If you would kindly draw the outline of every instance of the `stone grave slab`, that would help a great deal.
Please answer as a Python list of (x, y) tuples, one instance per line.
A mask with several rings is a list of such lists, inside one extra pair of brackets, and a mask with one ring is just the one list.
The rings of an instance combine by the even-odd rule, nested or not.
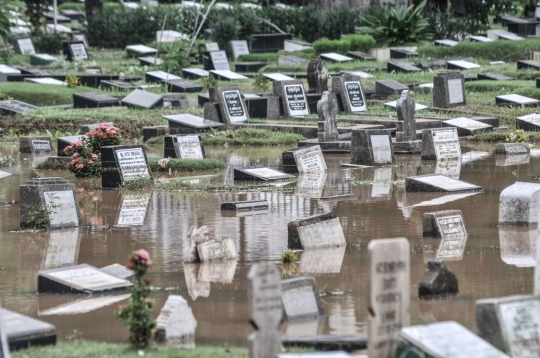
[(234, 167), (234, 181), (251, 181), (255, 182), (262, 181), (272, 181), (288, 179), (295, 178), (292, 175), (273, 169), (262, 166), (249, 166), (245, 167)]
[(140, 66), (159, 66), (163, 64), (163, 60), (160, 59), (155, 57), (148, 56), (146, 57), (140, 57), (138, 58)]
[(183, 80), (168, 80), (164, 81), (164, 83), (167, 87), (169, 92), (174, 93), (189, 93), (200, 92), (203, 90), (203, 86), (190, 82)]
[(495, 97), (496, 104), (501, 105), (511, 105), (526, 106), (524, 107), (531, 106), (538, 106), (540, 103), (538, 100), (515, 94), (509, 94), (507, 95), (500, 95)]
[(140, 44), (136, 45), (130, 45), (126, 46), (126, 49), (128, 56), (135, 57), (153, 56), (157, 54), (157, 49), (151, 48), (151, 47)]
[(120, 101), (115, 97), (100, 93), (94, 92), (82, 92), (78, 93), (73, 93), (73, 108), (96, 108), (107, 107), (120, 106)]
[(392, 164), (395, 160), (392, 145), (392, 141), (390, 133), (388, 130), (375, 129), (369, 129), (365, 130), (352, 130), (351, 145), (350, 163), (360, 165), (377, 165)]
[(407, 86), (400, 83), (394, 80), (380, 80), (376, 81), (376, 87), (375, 92), (380, 95), (390, 96), (393, 95), (399, 95), (403, 92), (402, 91), (410, 89)]
[[(210, 88), (209, 97), (210, 95), (210, 102), (218, 103), (219, 113), (216, 119), (219, 119), (225, 123), (229, 124), (242, 122), (249, 118), (248, 116), (239, 86), (229, 86), (225, 87), (214, 87)], [(205, 114), (205, 118), (213, 118)], [(205, 111), (208, 104), (205, 104)]]
[(246, 40), (238, 40), (236, 41), (230, 41), (230, 45), (232, 50), (234, 60), (236, 61), (241, 55), (246, 55), (250, 53), (248, 44)]
[(317, 286), (316, 281), (313, 277), (299, 277), (294, 279), (283, 280), (281, 283), (282, 297), (284, 320), (289, 321), (313, 319), (326, 314), (319, 293)]
[(523, 60), (521, 61), (517, 61), (517, 69), (530, 69), (538, 71), (540, 70), (540, 62), (536, 61), (528, 60)]
[(21, 74), (21, 70), (13, 68), (9, 66), (2, 64), (0, 64), (0, 73), (3, 74)]
[(290, 67), (307, 67), (310, 61), (304, 58), (298, 57), (299, 56), (284, 55), (280, 55), (279, 58), (278, 62), (279, 66)]
[(540, 351), (540, 331), (539, 327), (540, 313), (540, 297), (527, 296), (522, 295), (497, 298), (476, 300), (477, 326), (479, 336), (495, 346), (497, 348), (513, 357), (533, 357), (538, 355)]
[(435, 358), (463, 358), (467, 357), (490, 358), (510, 358), (505, 354), (498, 350), (487, 342), (458, 323), (450, 320), (445, 322), (439, 322), (426, 325), (407, 327), (401, 328), (401, 336), (406, 340), (419, 348), (424, 352)]
[(406, 192), (450, 192), (454, 193), (482, 191), (482, 187), (441, 175), (435, 174), (430, 175), (426, 175), (410, 177), (406, 177)]
[(478, 68), (482, 67), (481, 66), (477, 64), (468, 61), (460, 60), (453, 60), (451, 61), (447, 61), (447, 69), (452, 70), (468, 70)]
[(500, 155), (515, 155), (530, 154), (530, 148), (528, 144), (529, 143), (497, 143), (496, 146), (495, 154)]
[(419, 55), (415, 52), (403, 49), (395, 48), (390, 48), (390, 59), (405, 59), (415, 57)]
[(134, 226), (143, 225), (144, 223), (150, 201), (150, 195), (146, 193), (140, 193), (138, 194), (128, 194), (122, 195), (122, 199), (117, 218), (115, 222), (117, 226)]
[(229, 70), (210, 70), (211, 73), (215, 75), (220, 79), (225, 80), (231, 80), (229, 81), (236, 80), (241, 80), (248, 79), (248, 77), (239, 74)]
[(295, 80), (293, 81), (281, 81), (273, 83), (274, 88), (273, 92), (281, 98), (281, 104), (283, 108), (284, 117), (304, 116), (309, 114), (309, 108), (302, 81), (300, 80)]
[(441, 71), (434, 77), (433, 88), (433, 103), (434, 107), (443, 108), (448, 108), (465, 105), (467, 104), (466, 98), (465, 81), (464, 75), (458, 71)]
[[(23, 349), (38, 345), (56, 345), (57, 333), (55, 326), (46, 322), (9, 310), (2, 308), (0, 313), (2, 324), (2, 333), (7, 339), (8, 347), (4, 346), (5, 341), (2, 342), (2, 345), (12, 351)], [(4, 354), (3, 357), (9, 357), (9, 355)]]
[(358, 70), (346, 70), (341, 72), (347, 75), (357, 76), (361, 78), (367, 79), (368, 78), (373, 78), (373, 75), (370, 74), (364, 71)]
[(240, 212), (261, 211), (267, 211), (270, 207), (268, 201), (264, 200), (256, 200), (252, 201), (232, 202), (221, 203), (221, 211), (236, 211)]
[(82, 86), (97, 88), (99, 87), (102, 80), (117, 80), (119, 79), (119, 75), (97, 75), (93, 74), (91, 75), (82, 75), (78, 76), (79, 78), (79, 84)]
[(138, 88), (136, 87), (138, 86), (133, 85), (129, 82), (118, 80), (102, 80), (100, 83), (100, 88), (103, 90), (107, 90), (124, 92), (125, 91), (131, 91)]
[(19, 54), (28, 55), (34, 55), (36, 54), (35, 50), (34, 45), (31, 38), (22, 38), (18, 39), (14, 39), (13, 41), (13, 45), (15, 53)]
[(209, 71), (197, 68), (185, 68), (182, 70), (182, 74), (185, 78), (190, 79), (197, 79), (207, 77), (209, 76)]
[(247, 62), (235, 63), (235, 71), (238, 73), (256, 73), (258, 72), (268, 64), (267, 62), (260, 61), (258, 62)]
[(86, 264), (72, 266), (40, 271), (38, 273), (38, 293), (45, 293), (82, 294), (103, 294), (120, 292), (125, 291), (133, 285), (129, 281), (112, 276), (103, 272), (96, 268)]
[(483, 36), (469, 36), (469, 38), (471, 41), (480, 42), (492, 42), (496, 40)]
[(442, 39), (440, 40), (435, 40), (434, 43), (435, 46), (442, 46), (453, 47), (455, 46), (460, 42), (452, 40), (448, 39)]
[(284, 43), (284, 51), (289, 52), (298, 52), (307, 49), (311, 49), (313, 44), (305, 41), (293, 40), (285, 40)]
[(463, 218), (462, 212), (459, 210), (445, 210), (441, 211), (424, 213), (423, 218), (423, 237), (429, 237), (447, 239), (455, 239), (468, 235)]
[(524, 40), (524, 38), (516, 35), (514, 33), (503, 30), (488, 30), (487, 37), (496, 40), (504, 40), (517, 41)]
[(128, 95), (121, 100), (122, 105), (129, 107), (142, 108), (148, 109), (157, 108), (161, 108), (163, 105), (163, 96), (155, 93), (149, 92), (142, 90), (136, 89)]
[(318, 134), (317, 139), (318, 143), (333, 142), (340, 140), (337, 128), (337, 123), (336, 119), (338, 111), (338, 105), (336, 97), (331, 91), (325, 91), (322, 95), (320, 100), (317, 103), (317, 112), (319, 119), (317, 123), (318, 127)]
[(442, 161), (456, 159), (461, 161), (461, 151), (457, 129), (458, 128), (436, 128), (432, 129), (424, 129), (422, 132), (422, 147), (421, 160), (433, 160)]
[(347, 76), (333, 77), (332, 80), (332, 91), (336, 94), (340, 111), (349, 114), (367, 111), (367, 103), (360, 81), (360, 77), (351, 75), (345, 75)]
[(134, 271), (129, 269), (124, 266), (126, 265), (121, 265), (117, 263), (111, 265), (109, 265), (100, 269), (100, 271), (101, 271), (112, 276), (117, 277), (122, 279), (126, 279), (134, 275)]
[(420, 299), (437, 299), (449, 297), (456, 297), (459, 293), (459, 284), (456, 275), (448, 270), (444, 261), (442, 260), (428, 260), (427, 269), (423, 276), (418, 284), (418, 294)]
[(145, 73), (145, 80), (147, 83), (151, 83), (155, 82), (160, 83), (163, 81), (172, 80), (181, 80), (182, 78), (178, 76), (162, 71), (151, 71)]
[(80, 135), (76, 136), (72, 136), (58, 137), (57, 140), (57, 144), (58, 156), (66, 156), (68, 155), (64, 153), (64, 149), (68, 146), (75, 142), (80, 141), (84, 138), (88, 136), (85, 135)]
[(56, 59), (55, 57), (48, 54), (32, 54), (34, 55), (30, 55), (30, 65), (35, 66), (45, 66), (50, 64), (57, 60)]
[(288, 225), (288, 248), (294, 250), (313, 249), (327, 247), (337, 247), (346, 246), (345, 239), (339, 218), (331, 212), (289, 222)]
[(82, 134), (86, 134), (90, 132), (94, 131), (102, 124), (106, 124), (110, 127), (114, 127), (114, 123), (112, 122), (100, 122), (102, 123), (85, 124), (80, 126), (80, 133)]
[(319, 145), (315, 145), (315, 146), (299, 147), (282, 152), (282, 162), (285, 170), (290, 173), (299, 173), (302, 169), (302, 173), (323, 172), (327, 170), (326, 164)]
[(5, 116), (11, 115), (12, 116), (19, 114), (24, 114), (36, 110), (38, 107), (16, 100), (4, 100), (0, 102), (0, 115)]
[(519, 117), (516, 118), (516, 125), (517, 129), (522, 129), (528, 131), (540, 131), (540, 114), (534, 113), (535, 114), (531, 114)]
[(195, 348), (195, 331), (197, 326), (197, 322), (194, 316), (191, 308), (183, 297), (178, 295), (169, 295), (156, 320), (156, 324), (155, 341), (159, 343), (164, 343), (168, 346), (178, 348)]
[(420, 72), (423, 70), (412, 63), (406, 62), (388, 62), (387, 65), (387, 73), (397, 72), (408, 73)]
[(442, 122), (442, 127), (455, 127), (457, 130), (459, 136), (472, 136), (478, 133), (484, 133), (493, 132), (493, 127), (490, 125), (464, 117), (447, 120)]
[(201, 137), (198, 135), (170, 135), (164, 137), (164, 159), (169, 157), (173, 158), (188, 159), (192, 160), (203, 159), (206, 157)]
[(340, 273), (346, 249), (346, 246), (341, 246), (339, 247), (327, 247), (319, 249), (311, 249), (303, 251), (300, 258), (300, 263), (298, 267), (298, 273), (301, 274), (318, 275), (335, 274)]
[[(384, 103), (384, 108), (386, 109), (395, 111), (397, 108), (397, 104), (398, 100)], [(423, 105), (419, 103), (415, 103), (415, 112), (424, 110), (429, 109), (429, 107), (425, 105)]]
[(89, 57), (84, 41), (67, 41), (62, 43), (64, 56), (66, 57), (68, 61), (83, 61), (88, 59)]
[(196, 116), (189, 114), (179, 114), (175, 115), (163, 115), (162, 117), (168, 121), (169, 123), (170, 134), (184, 134), (204, 132), (206, 130), (210, 128), (215, 128), (224, 127), (223, 123), (218, 122), (205, 119), (201, 117)]
[(370, 358), (384, 358), (394, 351), (399, 343), (399, 328), (408, 326), (410, 321), (409, 313), (410, 299), (410, 246), (408, 240), (404, 238), (396, 238), (394, 239), (379, 239), (371, 240), (368, 245), (368, 253), (369, 257), (368, 270), (368, 321), (368, 350)]
[(114, 188), (119, 186), (126, 181), (144, 179), (152, 180), (148, 165), (146, 154), (142, 145), (118, 145), (116, 146), (106, 146), (102, 147), (102, 187), (107, 188)]
[(350, 57), (335, 53), (322, 53), (324, 54), (320, 54), (320, 57), (326, 60), (333, 62), (337, 62), (341, 63), (342, 62), (346, 62), (353, 61), (354, 59)]
[(355, 59), (363, 61), (376, 61), (376, 57), (375, 57), (370, 54), (358, 51), (349, 51), (347, 55)]
[(209, 263), (217, 261), (237, 260), (237, 253), (235, 245), (233, 239), (229, 236), (225, 236), (220, 239), (216, 239), (201, 243), (197, 244), (197, 249), (200, 261), (204, 263), (205, 262), (209, 262)]
[(20, 137), (19, 142), (20, 153), (37, 154), (52, 153), (52, 146), (50, 137)]
[(499, 206), (499, 225), (534, 225), (538, 223), (538, 218), (540, 203), (540, 184), (535, 183), (519, 182), (519, 181), (503, 190), (500, 195)]
[(268, 74), (264, 74), (264, 77), (268, 78), (273, 81), (288, 81), (293, 80), (295, 79), (291, 77), (280, 73), (272, 73)]
[(213, 51), (220, 51), (218, 43), (214, 42), (210, 42), (212, 43), (206, 43), (205, 45), (206, 51), (210, 52)]
[(497, 73), (491, 72), (485, 72), (487, 73), (482, 73), (478, 74), (478, 80), (487, 80), (502, 81), (506, 81), (515, 80), (515, 78)]
[(67, 85), (66, 82), (54, 79), (55, 78), (48, 77), (44, 77), (46, 78), (24, 78), (24, 82), (33, 83), (43, 84), (54, 85), (58, 85), (62, 86)]
[(210, 52), (211, 65), (213, 67), (208, 69), (213, 70), (221, 70), (230, 71), (230, 66), (228, 61), (227, 56), (225, 51), (221, 50), (222, 51), (214, 51)]
[(502, 65), (506, 63), (503, 61), (492, 61), (488, 63), (491, 65)]

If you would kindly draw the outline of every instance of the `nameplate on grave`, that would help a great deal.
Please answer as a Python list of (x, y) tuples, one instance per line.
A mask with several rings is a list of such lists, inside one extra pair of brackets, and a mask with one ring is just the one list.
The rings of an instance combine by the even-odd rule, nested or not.
[(405, 185), (406, 187), (406, 192), (452, 192), (456, 193), (461, 192), (474, 192), (483, 190), (480, 186), (475, 185), (462, 181), (440, 175), (434, 174), (432, 175), (426, 175), (411, 177), (407, 177)]
[(445, 210), (447, 211), (442, 211), (427, 213), (424, 214), (423, 225), (423, 233), (424, 237), (433, 237), (445, 239), (454, 239), (461, 238), (468, 235), (466, 230), (461, 211), (457, 210)]
[(341, 224), (339, 218), (331, 212), (289, 222), (288, 225), (288, 249), (310, 249), (328, 247), (337, 247), (346, 246), (346, 243)]
[(249, 54), (249, 49), (248, 44), (246, 40), (240, 40), (238, 41), (232, 41), (230, 42), (233, 54), (235, 61), (237, 60), (239, 56)]
[(344, 82), (347, 93), (347, 99), (349, 103), (351, 108), (351, 112), (361, 112), (367, 110), (367, 108), (363, 92), (359, 81), (355, 81), (351, 82)]
[(390, 141), (388, 135), (371, 135), (371, 141), (373, 153), (374, 161), (376, 163), (387, 163), (392, 162), (392, 154)]
[(317, 146), (311, 146), (294, 151), (293, 150), (293, 154), (299, 173), (311, 173), (326, 172), (327, 168), (320, 146), (316, 145)]
[(177, 158), (186, 159), (203, 159), (205, 158), (201, 142), (199, 136), (195, 135), (190, 135), (186, 136), (174, 136), (173, 139)]
[(449, 81), (448, 79), (449, 100), (450, 104), (453, 104), (460, 103), (464, 102), (464, 99), (462, 87), (462, 80), (458, 79), (450, 79)]
[(222, 92), (223, 100), (228, 114), (230, 118), (230, 123), (240, 122), (246, 120), (247, 118), (242, 98), (239, 90), (234, 90), (230, 91), (226, 91)]
[(211, 42), (213, 43), (205, 43), (206, 51), (210, 52), (213, 51), (219, 51), (219, 45), (215, 42)]
[(422, 137), (422, 153), (421, 158), (424, 160), (432, 160), (443, 161), (453, 159), (461, 159), (461, 151), (458, 133), (456, 128), (449, 128), (447, 129), (441, 128), (429, 129), (423, 130)]
[(31, 141), (32, 149), (32, 153), (40, 154), (43, 153), (48, 153), (52, 152), (51, 144), (50, 140), (44, 140), (34, 139), (32, 140)]
[(325, 313), (316, 283), (315, 279), (312, 277), (300, 277), (282, 281), (281, 285), (282, 289), (282, 299), (284, 311), (284, 319), (288, 321), (301, 320), (323, 316), (326, 314)]
[(150, 196), (143, 194), (127, 194), (122, 196), (122, 201), (116, 223), (117, 226), (124, 226), (143, 225), (146, 215), (148, 207), (150, 200)]
[(41, 271), (38, 272), (38, 292), (43, 293), (71, 293), (75, 294), (88, 293), (104, 293), (118, 291), (124, 291), (132, 285), (129, 281), (115, 277), (105, 273), (94, 267), (84, 264), (73, 266)]
[(72, 42), (68, 44), (71, 52), (72, 58), (78, 61), (80, 60), (84, 60), (88, 59), (88, 55), (84, 42), (80, 41), (82, 42)]
[(229, 70), (230, 72), (230, 67), (225, 51), (211, 51), (210, 54), (214, 70)]
[(293, 85), (284, 85), (284, 94), (287, 105), (291, 116), (298, 116), (309, 115), (309, 111), (304, 91), (303, 85), (299, 84)]
[(18, 44), (19, 53), (25, 55), (34, 55), (36, 54), (34, 46), (32, 40), (29, 38), (25, 38), (23, 39), (18, 39), (16, 40)]
[(145, 154), (143, 148), (132, 148), (128, 149), (117, 149), (114, 151), (118, 166), (120, 170), (122, 177), (123, 181), (134, 180), (144, 178), (150, 178)]
[(74, 196), (72, 190), (67, 190), (63, 191), (47, 191), (43, 193), (44, 195), (45, 203), (51, 228), (60, 227), (75, 227), (79, 226), (79, 219), (77, 213), (77, 209)]
[(540, 114), (536, 113), (532, 114), (526, 115), (525, 116), (517, 117), (516, 124), (517, 129), (521, 129), (529, 131), (540, 131)]
[(528, 144), (529, 143), (499, 143), (497, 144), (496, 145), (496, 149), (495, 154), (500, 154), (513, 156), (516, 155), (530, 154), (530, 148)]

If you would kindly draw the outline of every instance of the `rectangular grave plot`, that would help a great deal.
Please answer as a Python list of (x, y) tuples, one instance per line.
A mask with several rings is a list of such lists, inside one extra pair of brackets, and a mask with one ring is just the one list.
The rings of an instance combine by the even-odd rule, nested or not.
[(31, 152), (35, 154), (50, 153), (52, 152), (52, 148), (50, 139), (32, 139), (30, 140), (31, 144)]
[(269, 181), (284, 180), (294, 178), (292, 175), (273, 169), (262, 166), (250, 166), (246, 167), (242, 167), (234, 168), (234, 181), (250, 181), (254, 182), (265, 181)]
[(128, 57), (137, 57), (152, 56), (157, 54), (157, 49), (152, 48), (144, 45), (128, 45), (130, 46), (126, 46), (126, 51), (128, 55)]
[(118, 80), (102, 80), (100, 83), (100, 88), (103, 90), (119, 91), (122, 92), (127, 91), (131, 91), (138, 88), (129, 82)]
[(515, 80), (515, 78), (507, 76), (497, 73), (489, 72), (485, 72), (487, 73), (479, 73), (478, 76), (478, 80), (487, 80), (502, 81), (506, 81)]
[(532, 114), (519, 117), (516, 118), (516, 128), (518, 129), (522, 129), (528, 131), (540, 131), (540, 114)]
[(140, 66), (160, 66), (163, 64), (163, 60), (160, 59), (155, 57), (147, 56), (149, 57), (140, 57), (138, 58)]
[(235, 64), (235, 71), (238, 73), (256, 73), (263, 68), (269, 63), (265, 62), (242, 62), (244, 63), (239, 63)]
[(524, 96), (513, 94), (505, 95), (496, 96), (496, 105), (518, 106), (531, 107), (536, 107), (540, 105), (540, 101), (536, 100), (537, 99), (529, 98)]
[(54, 62), (56, 59), (55, 57), (47, 54), (33, 54), (35, 55), (30, 55), (30, 65), (35, 66), (45, 66), (50, 64)]
[(103, 94), (94, 92), (83, 92), (79, 93), (73, 93), (73, 108), (90, 108), (111, 107), (120, 105), (118, 98)]
[(204, 89), (201, 85), (195, 84), (187, 81), (181, 80), (170, 80), (168, 81), (164, 81), (164, 82), (167, 86), (169, 92), (178, 93), (189, 93), (200, 92)]
[(397, 72), (408, 73), (418, 72), (423, 71), (412, 63), (404, 62), (388, 62), (387, 65), (387, 73)]
[(205, 70), (196, 68), (183, 68), (182, 73), (183, 77), (187, 79), (198, 79), (202, 78), (207, 77), (209, 76), (209, 72)]
[(10, 350), (14, 351), (22, 349), (26, 349), (32, 346), (41, 345), (55, 345), (57, 336), (56, 327), (53, 325), (43, 321), (39, 320), (5, 309), (1, 309), (1, 317), (3, 324), (3, 328), (6, 334)]
[(38, 292), (43, 293), (85, 294), (93, 293), (94, 294), (113, 293), (126, 291), (132, 285), (129, 281), (112, 276), (105, 273), (96, 268), (86, 264), (41, 271), (38, 272)]
[(477, 133), (487, 133), (493, 131), (493, 126), (477, 121), (467, 118), (461, 117), (463, 118), (457, 118), (445, 121), (442, 122), (442, 127), (453, 127), (457, 128), (458, 136), (471, 136)]
[(14, 100), (5, 100), (0, 102), (0, 112), (2, 116), (9, 116), (7, 115), (13, 116), (18, 114), (22, 114), (33, 111), (37, 109), (37, 107), (20, 101)]
[(136, 89), (128, 95), (121, 100), (121, 103), (129, 107), (152, 109), (153, 108), (159, 108), (163, 106), (163, 96), (158, 94), (141, 90)]
[(32, 42), (31, 38), (23, 38), (19, 39), (14, 39), (13, 42), (14, 49), (15, 53), (19, 54), (28, 55), (34, 55), (36, 54), (33, 42)]
[(65, 46), (64, 51), (64, 55), (67, 56), (68, 61), (78, 61), (85, 60), (89, 58), (85, 44), (81, 41), (72, 41), (70, 42), (64, 42), (63, 45)]
[(222, 203), (221, 206), (221, 210), (224, 211), (250, 212), (251, 211), (265, 211), (269, 209), (269, 205), (268, 201), (262, 200), (262, 201), (259, 200), (255, 201), (234, 202)]
[(462, 181), (454, 179), (441, 175), (434, 174), (432, 175), (426, 175), (406, 178), (406, 192), (450, 192), (454, 193), (469, 192), (475, 192), (482, 191), (482, 187)]
[(401, 49), (392, 49), (391, 47), (390, 52), (390, 58), (393, 59), (405, 59), (414, 57), (418, 57), (418, 54), (415, 52), (410, 51)]
[(461, 160), (461, 151), (457, 129), (458, 128), (449, 128), (445, 129), (441, 128), (436, 128), (432, 129), (425, 129), (422, 133), (422, 147), (421, 160), (436, 160), (440, 161), (451, 160)]
[(163, 118), (169, 121), (170, 134), (187, 134), (203, 132), (211, 128), (216, 128), (223, 127), (222, 123), (217, 122), (205, 119), (204, 118), (188, 114), (181, 114), (179, 115), (164, 115)]
[(145, 73), (145, 81), (148, 83), (161, 83), (162, 81), (166, 81), (181, 80), (181, 77), (162, 71), (151, 71)]

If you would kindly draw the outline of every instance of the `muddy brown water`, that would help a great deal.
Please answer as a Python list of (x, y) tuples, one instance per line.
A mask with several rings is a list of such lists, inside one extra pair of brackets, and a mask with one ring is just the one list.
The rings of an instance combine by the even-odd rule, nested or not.
[[(158, 314), (169, 294), (178, 294), (187, 299), (197, 320), (196, 344), (247, 346), (247, 337), (252, 331), (247, 318), (246, 289), (247, 273), (252, 264), (263, 261), (278, 262), (282, 251), (287, 248), (287, 222), (332, 210), (340, 219), (348, 245), (344, 250), (323, 250), (302, 255), (293, 276), (311, 275), (316, 277), (328, 316), (320, 326), (298, 328), (289, 332), (340, 334), (366, 333), (367, 245), (371, 239), (405, 237), (411, 241), (411, 323), (417, 324), (454, 320), (475, 331), (475, 300), (482, 298), (532, 293), (533, 285), (535, 231), (498, 228), (498, 204), (500, 191), (518, 180), (537, 181), (540, 153), (535, 150), (528, 163), (512, 165), (493, 155), (493, 147), (462, 148), (464, 155), (459, 170), (459, 179), (484, 187), (482, 193), (460, 197), (453, 201), (442, 194), (405, 194), (404, 177), (421, 173), (434, 173), (434, 162), (421, 161), (419, 156), (398, 156), (396, 166), (345, 171), (339, 164), (349, 162), (348, 155), (324, 155), (329, 169), (325, 178), (310, 178), (312, 182), (325, 181), (321, 191), (310, 188), (299, 193), (270, 192), (214, 193), (187, 196), (164, 192), (126, 193), (110, 190), (91, 190), (84, 187), (87, 182), (73, 179), (79, 189), (79, 201), (85, 227), (77, 230), (39, 233), (19, 232), (19, 185), (36, 176), (58, 176), (66, 173), (34, 171), (32, 166), (36, 158), (20, 156), (16, 146), (2, 145), (2, 155), (17, 158), (17, 163), (0, 168), (13, 175), (0, 179), (1, 242), (0, 259), (0, 293), (3, 307), (52, 323), (57, 326), (59, 341), (75, 335), (91, 340), (119, 342), (127, 340), (127, 329), (119, 324), (113, 312), (128, 301), (119, 297), (108, 298), (109, 302), (84, 301), (84, 296), (37, 295), (37, 272), (42, 269), (65, 265), (85, 263), (98, 267), (126, 262), (131, 252), (140, 248), (148, 249), (154, 261), (148, 276), (158, 290), (151, 296), (155, 301), (154, 316)], [(422, 217), (424, 212), (448, 209), (462, 209), (469, 235), (462, 256), (458, 252), (447, 260), (448, 268), (458, 276), (460, 293), (458, 298), (433, 301), (418, 301), (417, 284), (425, 271), (427, 260), (437, 257), (440, 240), (422, 239)], [(239, 251), (239, 263), (219, 266), (183, 265), (181, 260), (184, 241), (190, 226), (208, 225), (212, 237), (231, 234)], [(278, 169), (283, 148), (209, 148), (206, 156), (235, 164), (263, 164)], [(234, 217), (223, 216), (219, 204), (226, 201), (268, 199), (272, 208), (265, 214)], [(189, 178), (195, 181), (224, 181), (226, 170)], [(343, 201), (323, 201), (317, 197), (353, 193), (359, 199)], [(154, 146), (146, 148), (149, 154), (157, 157), (163, 149)], [(456, 175), (459, 165), (443, 167)], [(76, 308), (76, 314), (66, 314), (66, 307)]]

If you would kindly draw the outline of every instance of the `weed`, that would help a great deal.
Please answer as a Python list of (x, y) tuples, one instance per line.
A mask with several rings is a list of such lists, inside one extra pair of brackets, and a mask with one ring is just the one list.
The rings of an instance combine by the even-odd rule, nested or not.
[(286, 249), (288, 250), (283, 251), (281, 255), (281, 262), (284, 264), (297, 262), (297, 256), (295, 252), (290, 249)]

